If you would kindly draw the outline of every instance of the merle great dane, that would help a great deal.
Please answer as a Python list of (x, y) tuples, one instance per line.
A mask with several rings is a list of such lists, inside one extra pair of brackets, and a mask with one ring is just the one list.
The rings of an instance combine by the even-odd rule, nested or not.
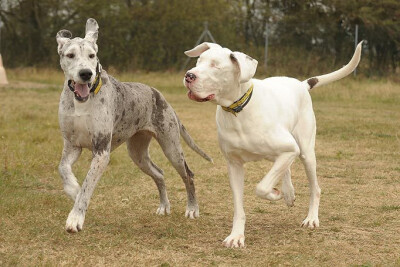
[[(156, 213), (162, 215), (170, 213), (170, 204), (168, 199), (162, 170), (151, 161), (148, 150), (149, 144), (153, 136), (157, 140), (166, 156), (182, 178), (186, 188), (188, 201), (185, 216), (191, 218), (199, 217), (199, 208), (196, 200), (193, 174), (186, 163), (180, 141), (180, 135), (190, 147), (207, 160), (212, 161), (194, 142), (181, 123), (173, 109), (166, 101), (160, 92), (144, 84), (127, 82), (120, 82), (102, 70), (97, 54), (98, 23), (93, 19), (88, 19), (86, 25), (85, 38), (72, 38), (71, 32), (64, 30), (59, 31), (56, 36), (61, 67), (65, 75), (64, 87), (61, 95), (59, 107), (59, 121), (64, 143), (61, 161), (59, 165), (59, 172), (63, 180), (64, 190), (75, 202), (66, 222), (66, 231), (73, 233), (82, 230), (86, 212), (95, 187), (109, 162), (111, 151), (126, 141), (130, 157), (133, 161), (143, 172), (152, 177), (158, 188), (160, 199), (160, 203)], [(90, 167), (81, 188), (71, 168), (81, 154), (82, 148), (91, 149), (93, 156)]]

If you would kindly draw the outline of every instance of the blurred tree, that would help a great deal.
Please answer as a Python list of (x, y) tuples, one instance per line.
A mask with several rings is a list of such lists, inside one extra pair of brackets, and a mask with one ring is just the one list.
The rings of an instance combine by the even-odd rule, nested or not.
[(363, 30), (363, 38), (368, 41), (370, 67), (370, 71), (381, 74), (387, 73), (389, 70), (395, 72), (399, 62), (400, 42), (400, 1), (396, 0), (384, 0), (374, 1), (370, 0), (360, 1), (346, 1), (334, 0), (337, 14), (342, 18), (343, 27), (350, 28), (357, 24), (361, 26)]
[(104, 67), (112, 66), (122, 70), (147, 69), (153, 70), (178, 69), (185, 59), (183, 51), (192, 48), (202, 31), (204, 21), (208, 21), (210, 29), (219, 44), (233, 49), (243, 51), (260, 60), (263, 59), (266, 24), (268, 23), (270, 43), (269, 74), (280, 74), (301, 75), (308, 75), (318, 66), (319, 71), (329, 70), (347, 61), (353, 52), (354, 28), (356, 24), (360, 25), (360, 38), (369, 40), (365, 52), (369, 64), (364, 64), (370, 74), (384, 74), (390, 71), (394, 72), (398, 68), (400, 40), (400, 0), (347, 0), (196, 0), (99, 0), (95, 1), (65, 0), (0, 0), (0, 17), (4, 24), (1, 46), (4, 62), (8, 67), (25, 66), (58, 66), (58, 58), (56, 48), (55, 35), (61, 29), (69, 29), (76, 36), (83, 37), (86, 18), (93, 17), (98, 21), (100, 28), (98, 43), (100, 48), (99, 56)]

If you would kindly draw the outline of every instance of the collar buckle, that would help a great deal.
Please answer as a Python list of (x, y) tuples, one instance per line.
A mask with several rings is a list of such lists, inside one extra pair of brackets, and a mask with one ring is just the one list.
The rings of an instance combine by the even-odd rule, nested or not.
[(227, 107), (221, 106), (223, 110), (231, 113), (236, 116), (237, 116), (237, 112), (238, 113), (243, 110), (243, 109), (249, 102), (251, 98), (253, 91), (253, 89), (254, 85), (252, 84), (245, 94), (239, 99), (229, 106)]

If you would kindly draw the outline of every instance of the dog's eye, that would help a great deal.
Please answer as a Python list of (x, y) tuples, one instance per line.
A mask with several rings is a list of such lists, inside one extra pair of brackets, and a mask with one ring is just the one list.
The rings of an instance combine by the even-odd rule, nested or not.
[(91, 58), (91, 59), (95, 57), (95, 54), (91, 54), (90, 53), (89, 58)]
[(72, 53), (70, 53), (66, 55), (67, 57), (71, 59), (75, 57), (76, 56)]
[(210, 67), (218, 69), (220, 69), (217, 64), (216, 62), (212, 62), (210, 65)]

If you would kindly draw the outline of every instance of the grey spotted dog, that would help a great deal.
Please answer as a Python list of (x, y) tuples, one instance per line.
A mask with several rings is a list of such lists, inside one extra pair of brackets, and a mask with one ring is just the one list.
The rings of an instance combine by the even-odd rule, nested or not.
[[(199, 217), (199, 209), (196, 198), (193, 174), (186, 163), (180, 141), (181, 135), (190, 148), (209, 161), (213, 160), (198, 147), (183, 126), (173, 109), (158, 90), (143, 84), (128, 82), (120, 82), (103, 70), (97, 56), (98, 48), (96, 43), (98, 36), (98, 24), (96, 20), (89, 18), (86, 24), (85, 38), (73, 38), (70, 31), (62, 30), (57, 33), (58, 52), (60, 56), (60, 64), (65, 76), (64, 88), (61, 95), (59, 107), (59, 121), (64, 143), (61, 161), (59, 165), (59, 172), (62, 178), (65, 191), (75, 202), (66, 222), (66, 231), (73, 233), (82, 230), (86, 212), (95, 187), (109, 162), (111, 151), (126, 141), (129, 154), (134, 163), (145, 173), (152, 177), (158, 188), (160, 199), (160, 203), (156, 213), (162, 215), (170, 213), (170, 204), (168, 199), (162, 170), (153, 163), (149, 155), (149, 144), (153, 136), (157, 140), (166, 156), (182, 178), (186, 188), (188, 201), (185, 216), (191, 218)], [(82, 148), (91, 149), (93, 156), (90, 167), (81, 187), (72, 171), (72, 166), (80, 156)]]

